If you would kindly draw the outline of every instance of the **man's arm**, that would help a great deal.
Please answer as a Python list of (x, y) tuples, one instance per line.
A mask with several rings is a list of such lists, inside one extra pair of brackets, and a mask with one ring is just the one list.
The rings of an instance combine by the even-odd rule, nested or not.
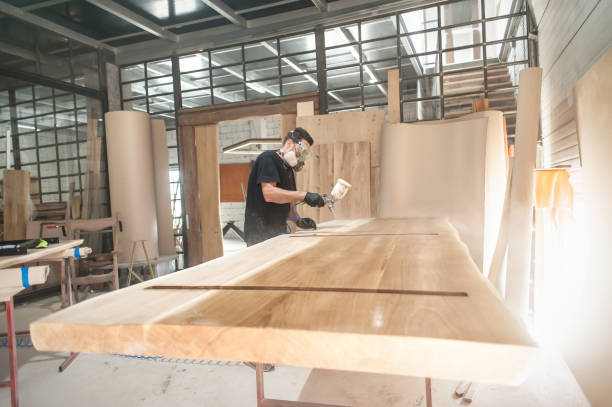
[(290, 203), (296, 201), (304, 200), (307, 192), (297, 191), (292, 191), (283, 189), (276, 186), (276, 183), (272, 182), (261, 182), (262, 193), (265, 201), (279, 204)]

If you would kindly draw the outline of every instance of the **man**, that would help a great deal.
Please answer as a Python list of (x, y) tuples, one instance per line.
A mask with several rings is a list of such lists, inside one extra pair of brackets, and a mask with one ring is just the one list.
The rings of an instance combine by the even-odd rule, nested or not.
[[(252, 167), (249, 178), (246, 202), (245, 221), (245, 239), (248, 246), (256, 244), (276, 236), (287, 231), (286, 224), (292, 202), (303, 201), (307, 204), (314, 207), (322, 207), (325, 203), (323, 198), (319, 193), (297, 191), (295, 182), (294, 171), (299, 171), (303, 166), (306, 159), (311, 155), (310, 148), (314, 142), (311, 136), (305, 129), (299, 127), (286, 134), (281, 149), (277, 151), (265, 151), (258, 156)], [(298, 221), (298, 226), (309, 228), (317, 227), (312, 219), (303, 218)]]

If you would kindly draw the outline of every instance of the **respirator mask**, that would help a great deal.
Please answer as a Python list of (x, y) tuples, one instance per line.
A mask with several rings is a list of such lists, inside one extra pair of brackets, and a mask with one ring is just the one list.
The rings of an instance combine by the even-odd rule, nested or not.
[(283, 154), (283, 156), (288, 165), (292, 167), (294, 171), (300, 171), (303, 167), (306, 160), (311, 157), (312, 153), (308, 145), (302, 141), (298, 141), (293, 135), (290, 135), (290, 139), (294, 141), (294, 148), (290, 151)]

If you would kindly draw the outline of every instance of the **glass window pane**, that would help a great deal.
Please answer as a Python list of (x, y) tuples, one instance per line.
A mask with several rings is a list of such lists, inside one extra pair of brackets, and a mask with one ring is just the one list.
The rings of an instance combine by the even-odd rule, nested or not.
[[(49, 193), (56, 192), (59, 190), (59, 186), (58, 179), (56, 178), (52, 178), (48, 179), (44, 179), (40, 180), (42, 193)], [(42, 172), (42, 167), (41, 170)]]
[(453, 3), (441, 5), (441, 25), (444, 26), (466, 23), (480, 19), (480, 1), (467, 0), (464, 0)]
[(204, 89), (200, 90), (192, 91), (182, 93), (182, 99), (183, 107), (188, 108), (203, 106), (207, 106), (211, 104), (210, 89)]
[(400, 29), (400, 34), (402, 34), (436, 28), (438, 24), (437, 7), (433, 7), (431, 8), (413, 11), (401, 14), (399, 19)]
[(77, 157), (77, 145), (75, 142), (74, 144), (70, 144), (62, 145), (58, 146), (58, 150), (59, 156), (60, 159), (75, 158)]
[(19, 103), (19, 102), (32, 101), (33, 97), (32, 90), (32, 86), (27, 86), (29, 87), (19, 88), (15, 90), (16, 102)]
[[(67, 128), (57, 129), (57, 133), (58, 143), (72, 142), (77, 140), (77, 135), (74, 127), (71, 127)], [(83, 131), (86, 131), (86, 126), (83, 126)], [(39, 137), (42, 134), (44, 133), (39, 133)], [(46, 135), (45, 138), (47, 137)]]
[(278, 59), (274, 58), (276, 59), (266, 60), (251, 63), (247, 63), (245, 67), (247, 78), (247, 80), (252, 80), (275, 77), (279, 77), (278, 68)]
[(6, 90), (0, 91), (0, 106), (5, 106), (9, 104), (9, 97), (7, 89)]
[(400, 51), (402, 56), (407, 56), (429, 52), (438, 51), (438, 35), (437, 31), (429, 32), (409, 35), (400, 37)]
[(219, 87), (220, 88), (215, 87), (213, 90), (214, 99), (214, 104), (221, 104), (232, 103), (246, 100), (245, 99), (244, 92), (244, 86), (242, 83), (234, 85)]
[(72, 94), (66, 94), (68, 95), (64, 95), (55, 97), (55, 107), (56, 111), (68, 110), (69, 109), (74, 109), (74, 95)]
[(136, 100), (128, 101), (124, 101), (123, 104), (123, 109), (126, 110), (134, 110), (138, 111), (147, 112), (146, 102), (145, 99), (138, 99)]
[(418, 57), (404, 58), (401, 61), (401, 67), (400, 76), (403, 78), (418, 76), (426, 74), (440, 73), (440, 66), (437, 53)]
[(122, 68), (121, 69), (121, 78), (122, 82), (126, 82), (131, 81), (144, 79), (145, 75), (144, 74), (144, 64), (137, 64), (139, 65), (134, 65)]
[(412, 122), (420, 120), (437, 120), (441, 118), (441, 105), (439, 99), (432, 100), (411, 102), (403, 102), (403, 122)]
[(181, 75), (181, 90), (184, 91), (201, 88), (210, 87), (210, 82), (209, 71), (205, 70)]
[(396, 29), (396, 15), (390, 16), (379, 19), (362, 22), (361, 27), (361, 31), (362, 41), (378, 38), (393, 36), (395, 36), (397, 32)]
[(30, 164), (38, 162), (38, 158), (36, 153), (36, 149), (29, 149), (25, 150), (21, 149), (20, 151), (20, 155), (21, 161), (23, 164)]
[(149, 98), (149, 113), (155, 113), (165, 111), (174, 111), (174, 102), (173, 95), (166, 95), (164, 96), (158, 96)]
[(77, 95), (76, 96), (76, 108), (81, 108), (86, 107), (87, 102), (87, 98), (83, 96)]
[(359, 85), (361, 80), (360, 73), (360, 66), (354, 66), (350, 67), (331, 70), (327, 70), (327, 84), (329, 89), (332, 89)]
[(10, 111), (10, 107), (6, 106), (7, 107), (0, 107), (0, 121), (10, 120), (11, 116)]
[(341, 66), (358, 63), (360, 62), (359, 49), (356, 45), (352, 45), (347, 47), (335, 48), (331, 50), (326, 50), (326, 65), (327, 69)]
[[(35, 164), (33, 165), (22, 165), (21, 169), (29, 172), (31, 177), (38, 177), (38, 166)], [(23, 164), (23, 160), (22, 163)]]
[(386, 82), (387, 78), (387, 71), (391, 69), (398, 69), (397, 60), (390, 60), (376, 63), (366, 64), (363, 65), (363, 78), (364, 84), (378, 82), (382, 81)]
[(52, 89), (48, 87), (36, 85), (34, 88), (35, 97), (36, 99), (45, 98), (52, 96)]
[(35, 133), (31, 133), (29, 134), (25, 134), (19, 135), (19, 145), (20, 149), (24, 149), (36, 147), (36, 137)]
[(281, 75), (288, 75), (307, 71), (314, 72), (316, 71), (316, 53), (306, 53), (304, 54), (294, 55), (290, 57), (281, 57)]
[(429, 77), (412, 79), (402, 80), (401, 85), (401, 92), (402, 100), (404, 101), (421, 98), (436, 96), (440, 96), (440, 84), (439, 77), (435, 76), (436, 77)]
[(200, 53), (181, 57), (179, 59), (179, 68), (181, 72), (188, 72), (198, 70), (207, 69), (209, 68), (208, 53)]
[(39, 148), (39, 156), (41, 161), (46, 161), (57, 160), (56, 146), (53, 146), (49, 147)]
[[(79, 173), (78, 163), (79, 159), (71, 159), (73, 160), (59, 161), (60, 173), (63, 175), (74, 175)], [(86, 168), (85, 166), (81, 166), (82, 169)]]
[(449, 29), (442, 30), (442, 43), (443, 49), (447, 49), (459, 47), (476, 44), (482, 42), (481, 28), (481, 24), (476, 24), (472, 25), (466, 25)]
[(31, 103), (25, 103), (19, 104), (15, 106), (17, 112), (17, 116), (18, 118), (29, 117), (34, 115), (34, 104), (30, 102)]
[[(491, 21), (486, 22), (486, 33), (488, 42), (500, 40), (508, 38), (526, 36), (526, 19), (525, 15), (520, 17), (516, 17)], [(512, 29), (506, 38), (506, 31), (509, 27)]]
[(528, 45), (526, 40), (518, 40), (516, 41), (511, 41), (498, 44), (489, 45), (486, 47), (487, 55), (488, 65), (494, 65), (497, 63), (501, 63), (522, 61), (526, 61), (528, 58)]
[(470, 67), (482, 66), (482, 46), (477, 46), (464, 49), (451, 51), (444, 51), (442, 54), (443, 68), (445, 71), (455, 69), (465, 68), (468, 63)]
[(173, 93), (173, 81), (171, 76), (169, 77), (165, 77), (151, 80), (147, 81), (148, 85), (148, 92), (149, 96), (162, 94)]
[(262, 98), (267, 98), (273, 96), (280, 96), (280, 85), (278, 77), (266, 80), (254, 82), (247, 82), (247, 100)]
[(244, 46), (245, 50), (245, 60), (248, 61), (267, 58), (278, 55), (277, 46), (277, 40), (268, 40), (256, 43), (248, 44)]
[(281, 55), (303, 52), (308, 51), (314, 51), (316, 46), (314, 33), (308, 33), (295, 36), (283, 38), (280, 39), (280, 47)]
[[(55, 143), (55, 130), (45, 130), (47, 131), (38, 132), (37, 136), (38, 138), (38, 144), (39, 146), (43, 146), (54, 145)], [(58, 130), (58, 132), (60, 131), (62, 130)]]
[(67, 111), (69, 112), (57, 113), (56, 116), (56, 121), (57, 127), (61, 127), (72, 126), (75, 124), (75, 120), (74, 111)]
[(364, 101), (365, 105), (380, 104), (387, 104), (387, 83), (382, 83), (380, 84), (372, 85), (368, 85), (364, 86)]
[(342, 109), (350, 107), (361, 106), (361, 88), (357, 87), (348, 88), (340, 90), (336, 90), (328, 92), (328, 103), (329, 109), (333, 109), (335, 110)]
[(364, 43), (363, 42), (362, 47), (363, 61), (375, 61), (384, 59), (395, 58), (397, 57), (397, 40), (398, 39), (394, 38), (383, 40)]
[(50, 113), (54, 112), (53, 111), (53, 99), (43, 99), (35, 102), (36, 112), (37, 115), (42, 115)]
[[(489, 1), (485, 2), (485, 16), (488, 18), (492, 17), (501, 16), (513, 13), (512, 7), (513, 3), (518, 3), (512, 0), (499, 0), (495, 1)], [(521, 11), (525, 10), (525, 2), (519, 2), (519, 4), (522, 4)]]
[(146, 63), (147, 72), (147, 78), (151, 78), (168, 75), (172, 75), (172, 67), (170, 58), (165, 60), (150, 62)]
[(35, 119), (33, 118), (25, 118), (27, 119), (18, 120), (17, 124), (19, 133), (24, 133), (31, 132), (35, 130), (36, 130), (35, 123)]
[(243, 80), (243, 72), (242, 65), (236, 65), (228, 67), (220, 68), (215, 68), (212, 70), (213, 82), (214, 87), (222, 86), (228, 84), (235, 84)]
[(339, 45), (351, 43), (359, 40), (359, 33), (357, 25), (350, 25), (352, 26), (337, 27), (325, 30), (325, 47), (331, 47)]
[(122, 97), (124, 100), (146, 95), (145, 84), (144, 82), (133, 82), (135, 83), (124, 84), (122, 87)]
[(241, 46), (236, 46), (238, 47), (233, 47), (216, 50), (211, 52), (211, 58), (213, 66), (222, 66), (234, 64), (242, 62), (242, 50)]

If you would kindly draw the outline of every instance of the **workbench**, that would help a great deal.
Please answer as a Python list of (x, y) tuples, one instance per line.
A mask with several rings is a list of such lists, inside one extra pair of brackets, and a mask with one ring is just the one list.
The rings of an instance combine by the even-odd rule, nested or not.
[[(465, 380), (503, 384), (518, 384), (523, 380), (538, 349), (523, 322), (512, 314), (479, 271), (457, 233), (445, 218), (410, 218), (406, 219), (367, 219), (324, 223), (316, 230), (280, 236), (236, 253), (181, 271), (80, 303), (34, 322), (31, 326), (33, 343), (38, 350), (126, 354), (249, 361), (257, 362), (258, 406), (287, 405), (285, 401), (264, 399), (261, 363), (267, 363), (424, 377), (430, 391), (430, 378)], [(427, 401), (432, 404), (429, 390)]]
[[(7, 328), (6, 334), (8, 341), (10, 378), (8, 382), (0, 383), (0, 387), (10, 387), (11, 393), (11, 407), (18, 407), (18, 389), (16, 341), (16, 334), (14, 320), (14, 309), (13, 296), (31, 285), (45, 283), (49, 270), (49, 266), (41, 266), (12, 268), (10, 267), (25, 265), (37, 262), (56, 261), (74, 256), (81, 257), (81, 250), (77, 247), (82, 244), (84, 240), (71, 240), (49, 245), (45, 248), (37, 249), (28, 249), (27, 254), (0, 257), (0, 301), (4, 302), (6, 308)], [(27, 330), (18, 334), (27, 334)]]

